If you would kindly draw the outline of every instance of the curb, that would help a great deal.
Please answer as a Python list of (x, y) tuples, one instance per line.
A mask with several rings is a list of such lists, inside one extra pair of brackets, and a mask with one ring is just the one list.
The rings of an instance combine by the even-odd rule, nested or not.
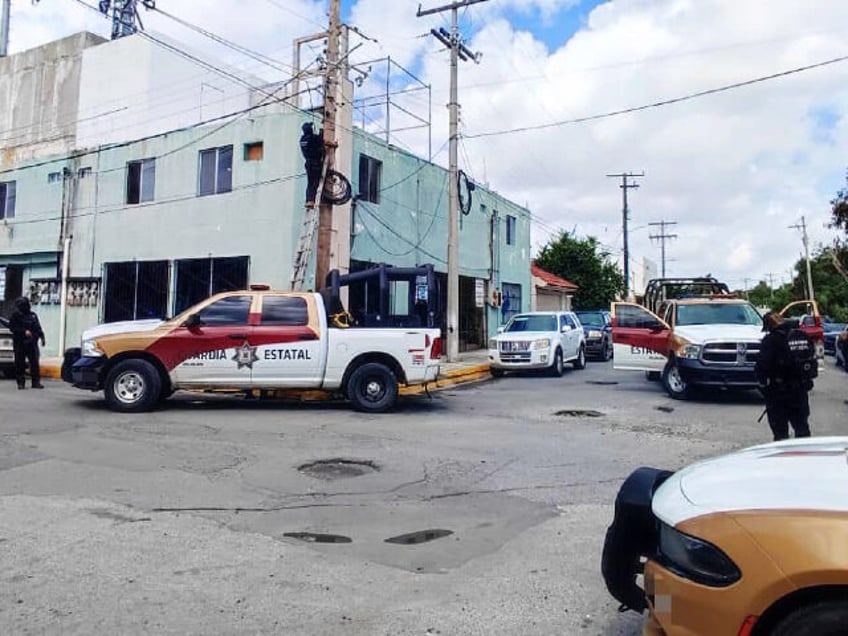
[[(425, 385), (417, 385), (406, 387), (400, 387), (399, 394), (404, 396), (417, 395), (428, 391), (435, 392), (463, 384), (478, 382), (491, 379), (488, 362), (452, 370), (440, 375), (437, 380), (429, 385), (425, 391)], [(283, 389), (274, 392), (279, 397), (292, 398), (306, 401), (327, 399), (330, 393), (319, 390), (309, 390)], [(61, 361), (54, 358), (42, 359), (40, 366), (42, 378), (61, 379)]]

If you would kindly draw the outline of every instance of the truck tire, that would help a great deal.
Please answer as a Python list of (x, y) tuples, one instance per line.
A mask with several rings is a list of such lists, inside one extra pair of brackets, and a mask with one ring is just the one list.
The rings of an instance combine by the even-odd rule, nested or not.
[(563, 354), (561, 349), (557, 348), (555, 354), (553, 362), (550, 368), (547, 370), (549, 375), (552, 377), (562, 377), (564, 371), (563, 358)]
[(362, 412), (377, 413), (386, 412), (396, 405), (398, 394), (398, 382), (395, 373), (388, 367), (381, 363), (371, 362), (359, 366), (352, 374), (347, 384), (347, 396), (355, 409)]
[(770, 636), (840, 636), (845, 633), (845, 626), (848, 621), (848, 602), (834, 600), (806, 604), (791, 612), (770, 631)]
[(689, 400), (692, 396), (692, 386), (684, 380), (674, 359), (670, 359), (663, 370), (662, 377), (662, 382), (663, 386), (671, 398), (679, 400)]
[(105, 399), (108, 407), (113, 411), (129, 413), (145, 412), (153, 409), (159, 401), (162, 390), (161, 379), (157, 370), (150, 362), (142, 359), (128, 359), (117, 363), (107, 374), (104, 390)]
[(499, 378), (504, 377), (505, 373), (506, 372), (502, 369), (493, 367), (490, 367), (490, 371), (491, 375), (495, 378)]

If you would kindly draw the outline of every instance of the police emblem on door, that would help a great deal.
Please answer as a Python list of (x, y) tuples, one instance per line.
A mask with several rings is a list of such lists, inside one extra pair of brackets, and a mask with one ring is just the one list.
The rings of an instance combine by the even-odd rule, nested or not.
[(259, 359), (256, 353), (257, 347), (251, 347), (246, 341), (243, 345), (235, 350), (235, 356), (231, 359), (237, 363), (237, 368), (241, 369), (244, 367), (252, 368), (253, 363)]

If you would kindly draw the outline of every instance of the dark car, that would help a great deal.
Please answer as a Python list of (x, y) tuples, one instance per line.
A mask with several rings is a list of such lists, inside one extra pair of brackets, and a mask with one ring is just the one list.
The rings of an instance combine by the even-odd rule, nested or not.
[(842, 367), (848, 372), (848, 363), (846, 363), (846, 358), (848, 358), (848, 325), (837, 335), (834, 345), (835, 351), (836, 365)]
[(7, 319), (0, 317), (0, 374), (8, 378), (12, 378), (15, 374), (14, 365), (14, 354), (12, 336)]
[(845, 328), (845, 323), (823, 322), (824, 335), (823, 337), (824, 353), (828, 355), (836, 355), (836, 342), (839, 335)]
[(610, 360), (613, 356), (612, 329), (610, 312), (605, 310), (579, 310), (575, 312), (584, 328), (586, 351), (587, 356), (604, 361)]

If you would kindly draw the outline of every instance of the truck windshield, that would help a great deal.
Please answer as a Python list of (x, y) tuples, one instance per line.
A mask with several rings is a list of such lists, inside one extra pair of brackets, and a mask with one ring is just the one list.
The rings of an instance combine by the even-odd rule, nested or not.
[(758, 326), (762, 324), (762, 319), (753, 306), (744, 303), (732, 304), (715, 304), (703, 303), (705, 304), (681, 305), (677, 306), (677, 317), (676, 324), (681, 326), (705, 324), (733, 324)]
[(557, 331), (557, 320), (555, 315), (517, 315), (506, 325), (505, 332)]

